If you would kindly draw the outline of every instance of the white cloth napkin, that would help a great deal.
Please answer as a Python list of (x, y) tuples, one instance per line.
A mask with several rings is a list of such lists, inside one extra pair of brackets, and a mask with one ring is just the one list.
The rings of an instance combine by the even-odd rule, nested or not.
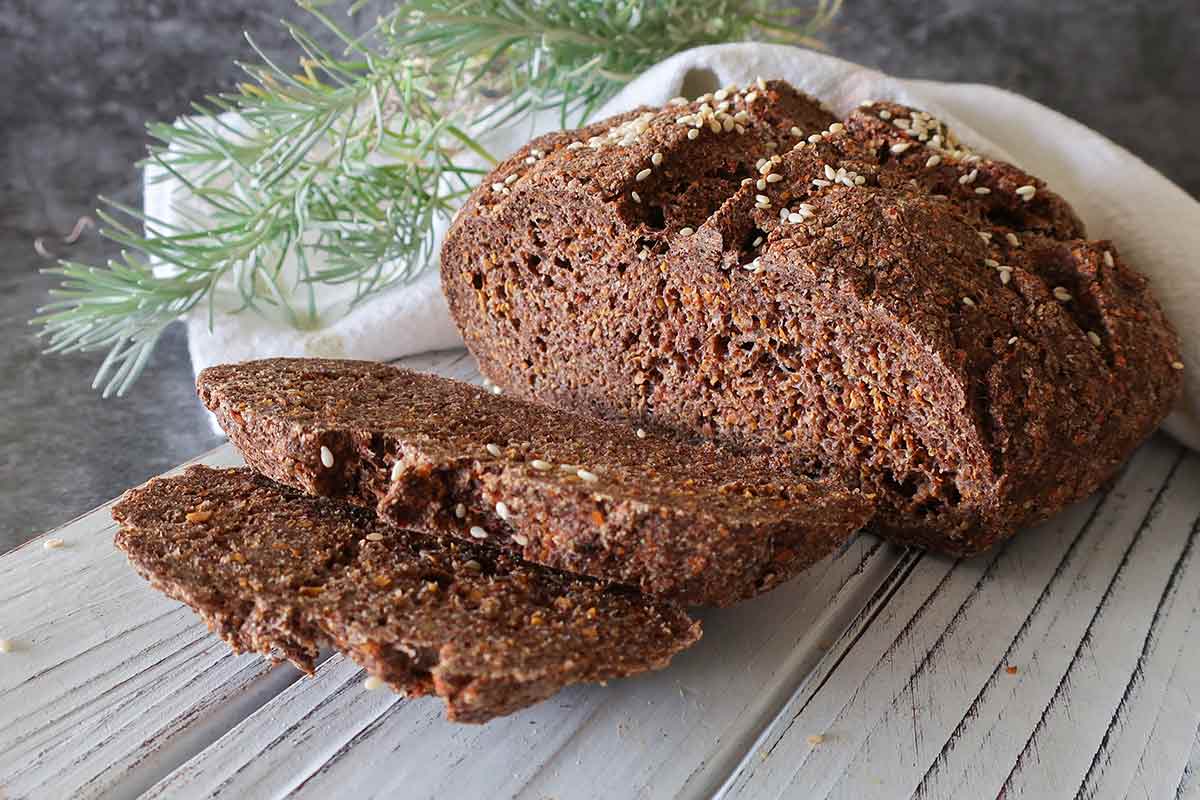
[[(643, 104), (660, 105), (678, 94), (697, 95), (732, 83), (744, 85), (759, 76), (785, 79), (844, 114), (865, 99), (890, 99), (927, 110), (949, 123), (960, 139), (981, 153), (1011, 161), (1040, 177), (1074, 206), (1092, 237), (1113, 239), (1126, 259), (1150, 277), (1157, 296), (1182, 337), (1185, 383), (1184, 399), (1164, 427), (1189, 447), (1200, 449), (1200, 204), (1134, 155), (1094, 131), (1029, 99), (990, 86), (897, 79), (831, 56), (797, 48), (756, 44), (732, 44), (691, 49), (660, 63), (631, 83), (599, 112), (596, 119)], [(386, 360), (460, 344), (440, 289), (436, 264), (414, 284), (395, 288), (315, 330), (298, 331), (280, 320), (251, 313), (217, 314), (210, 332), (206, 312), (198, 309), (187, 318), (190, 354), (196, 372), (212, 364), (272, 356), (320, 356)], [(188, 199), (176, 180), (154, 182), (157, 173), (147, 168), (145, 207), (148, 215), (188, 228)], [(557, 114), (545, 114), (527, 126), (489, 133), (482, 141), (498, 158), (509, 154), (532, 136), (557, 128)], [(324, 308), (331, 309), (346, 298), (322, 289)], [(235, 307), (233, 292), (220, 296), (217, 309)]]

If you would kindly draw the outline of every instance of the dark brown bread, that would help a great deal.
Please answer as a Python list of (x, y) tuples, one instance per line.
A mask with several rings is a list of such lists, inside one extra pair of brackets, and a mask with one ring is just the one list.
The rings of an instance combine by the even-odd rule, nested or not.
[(816, 482), (757, 457), (740, 457), (708, 444), (693, 444), (487, 392), (474, 386), (371, 362), (312, 359), (274, 359), (208, 368), (197, 378), (198, 393), (249, 464), (261, 473), (315, 495), (345, 499), (376, 510), (380, 517), (402, 527), (479, 540), (509, 549), (534, 562), (640, 588), (646, 592), (696, 604), (727, 605), (774, 586), (835, 549), (868, 521), (872, 505), (860, 495)]
[(1142, 276), (1124, 262), (1109, 241), (1089, 241), (1072, 210), (1041, 181), (1006, 163), (984, 160), (961, 149), (943, 125), (927, 114), (887, 102), (862, 107), (837, 124), (782, 82), (768, 84), (535, 140), (499, 167), (473, 194), (448, 234), (441, 257), (443, 284), (454, 316), (484, 375), (517, 396), (623, 420), (702, 434), (827, 470), (880, 497), (876, 528), (893, 539), (956, 554), (975, 553), (1095, 490), (1162, 420), (1180, 391), (1178, 342)]
[(450, 720), (481, 723), (540, 701), (571, 683), (604, 681), (666, 666), (672, 656), (698, 640), (701, 628), (676, 605), (534, 565), (493, 548), (431, 537), (379, 524), (369, 511), (306, 496), (243, 469), (214, 469), (194, 465), (181, 476), (155, 479), (126, 493), (112, 511), (121, 528), (115, 540), (137, 570), (159, 590), (191, 607), (236, 651), (279, 652), (310, 673), (319, 648), (330, 643), (397, 690), (414, 696), (435, 693), (445, 700)]

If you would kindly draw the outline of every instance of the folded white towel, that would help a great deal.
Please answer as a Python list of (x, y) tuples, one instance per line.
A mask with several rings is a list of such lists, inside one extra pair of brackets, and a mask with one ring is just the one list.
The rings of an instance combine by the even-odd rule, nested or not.
[[(830, 56), (797, 48), (749, 43), (699, 48), (678, 54), (647, 71), (604, 107), (597, 118), (644, 104), (657, 106), (682, 93), (698, 94), (733, 83), (744, 85), (759, 76), (785, 79), (844, 114), (865, 99), (888, 99), (928, 110), (949, 123), (960, 139), (981, 153), (1011, 161), (1040, 177), (1074, 206), (1092, 237), (1112, 239), (1128, 262), (1150, 277), (1156, 294), (1182, 337), (1186, 387), (1183, 400), (1164, 427), (1191, 448), (1200, 449), (1200, 204), (1134, 155), (1089, 128), (1024, 97), (989, 86), (898, 79)], [(206, 312), (194, 312), (187, 320), (191, 358), (196, 371), (213, 364), (270, 356), (328, 356), (383, 360), (456, 345), (460, 342), (441, 294), (436, 267), (432, 266), (415, 284), (395, 288), (316, 330), (298, 331), (280, 321), (250, 313), (217, 315), (211, 332)], [(153, 182), (154, 172), (147, 169), (146, 213), (177, 225), (185, 225), (186, 196), (176, 181)], [(557, 128), (557, 115), (546, 114), (527, 126), (490, 133), (483, 142), (496, 156), (508, 155), (532, 135)], [(332, 308), (345, 299), (344, 294), (323, 290), (323, 308)], [(233, 292), (219, 300), (218, 308), (236, 306)]]

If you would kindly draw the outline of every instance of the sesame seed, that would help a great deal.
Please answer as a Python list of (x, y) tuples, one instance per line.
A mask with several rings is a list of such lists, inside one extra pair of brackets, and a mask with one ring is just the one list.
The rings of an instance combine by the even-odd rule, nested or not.
[(713, 94), (714, 99), (718, 101), (718, 102), (723, 101), (726, 99), (729, 93), (724, 89), (720, 89)]
[(532, 165), (536, 163), (538, 159), (533, 156), (529, 156), (524, 159), (524, 163), (528, 165)]
[(502, 520), (507, 521), (510, 519), (510, 512), (508, 506), (503, 502), (496, 502), (495, 509), (496, 513)]
[(404, 465), (400, 462), (395, 462), (390, 471), (390, 480), (394, 482), (400, 479), (404, 471)]
[(969, 307), (975, 307), (976, 303), (969, 297), (962, 297), (962, 303)]
[(690, 140), (696, 140), (699, 136), (699, 131), (696, 129), (690, 129), (687, 134), (687, 138)]
[(472, 526), (469, 530), (470, 536), (477, 539), (486, 539), (488, 535), (486, 531), (481, 526)]
[(11, 653), (14, 649), (14, 644), (12, 640), (6, 639), (0, 639), (0, 653)]
[(912, 142), (900, 142), (890, 147), (890, 151), (894, 154), (900, 154), (908, 150), (912, 146)]
[(576, 473), (579, 478), (587, 482), (595, 482), (599, 480), (599, 476), (592, 472), (582, 468), (579, 468)]
[(761, 204), (769, 204), (771, 199), (766, 196), (758, 193), (755, 197), (756, 203)]
[(740, 124), (736, 124), (735, 127), (736, 132), (740, 135), (745, 133), (745, 128)]
[(1010, 345), (1013, 345), (1017, 343), (1019, 339), (1015, 336), (1014, 336), (1009, 339), (1007, 343)]
[(534, 469), (541, 471), (551, 470), (552, 466), (549, 462), (541, 459), (534, 459), (529, 462), (529, 465)]
[(331, 468), (334, 466), (334, 457), (331, 450), (326, 446), (322, 445), (320, 449), (320, 460), (324, 467)]
[(495, 385), (491, 387), (491, 393), (495, 395), (499, 395), (502, 393), (502, 389), (499, 385)]
[(1103, 261), (1105, 265), (1111, 268), (1115, 266), (1114, 260), (1111, 252), (1107, 250), (1103, 252)]
[(760, 267), (760, 258), (755, 258), (754, 260), (748, 263), (743, 265), (743, 269), (752, 272), (756, 272)]
[(815, 186), (821, 188), (827, 187), (833, 184), (829, 181), (821, 179), (814, 179), (811, 183)]
[(645, 180), (651, 175), (652, 171), (650, 168), (645, 168), (637, 173), (636, 177), (636, 181), (640, 182)]
[(645, 430), (641, 428), (637, 428), (635, 433), (638, 438), (646, 438), (647, 434)]
[(990, 242), (993, 236), (991, 232), (983, 231), (977, 231), (978, 235), (986, 242)]
[(694, 234), (694, 228), (685, 226), (679, 230), (680, 235), (687, 236)]
[(1007, 268), (999, 270), (999, 277), (1002, 285), (1006, 285), (1010, 282), (1011, 278), (1011, 268)]
[(585, 146), (583, 142), (579, 141), (574, 141), (567, 145), (567, 150), (574, 150), (579, 149)]
[(767, 185), (766, 179), (759, 178), (755, 183), (756, 188), (761, 191), (766, 189)]
[(1000, 263), (994, 259), (989, 258), (985, 258), (983, 261), (984, 265), (990, 267), (995, 268), (1000, 266)]
[(491, 184), (491, 189), (495, 192), (501, 192), (506, 189), (505, 184), (497, 182)]
[(523, 547), (528, 545), (529, 541), (527, 536), (519, 533), (514, 533), (511, 538), (514, 543), (518, 545)]
[(677, 106), (690, 104), (687, 98), (681, 96), (677, 96), (668, 101), (668, 105), (672, 105)]
[(978, 169), (973, 169), (972, 171), (961, 176), (958, 180), (958, 184), (965, 185), (974, 182), (978, 175)]
[(519, 175), (515, 174), (511, 174), (505, 178), (504, 184), (509, 185), (515, 182), (519, 179)]
[(771, 183), (775, 183), (783, 180), (784, 179), (782, 175), (778, 173), (772, 173), (766, 176), (766, 182)]
[(853, 179), (853, 183), (857, 186), (861, 186), (865, 184), (866, 180), (865, 176), (859, 175), (855, 175)]
[(485, 448), (489, 454), (495, 457), (499, 457), (502, 456), (503, 452), (499, 445), (492, 443), (486, 443)]
[(828, 127), (828, 133), (833, 134), (842, 132), (845, 128), (844, 124), (839, 122), (835, 122)]
[(987, 195), (991, 193), (991, 189), (987, 187), (978, 187), (973, 191), (978, 195)]
[(748, 113), (744, 110), (740, 110), (733, 115), (735, 122), (744, 124), (749, 122), (750, 118)]
[(1171, 361), (1171, 367), (1176, 370), (1183, 370), (1184, 366), (1183, 362), (1179, 361)]
[(754, 179), (750, 178), (744, 178), (739, 185), (744, 186), (754, 183)]
[(886, 109), (882, 109), (879, 113), (879, 118), (886, 120), (891, 120), (892, 116), (891, 112)]
[(767, 88), (765, 81), (761, 75), (756, 77), (756, 86), (761, 90), (766, 92)]
[(1053, 295), (1058, 301), (1065, 302), (1072, 300), (1072, 296), (1068, 290), (1065, 287), (1059, 286), (1053, 288)]
[(757, 247), (761, 245), (764, 240), (764, 236), (757, 236), (752, 243), (752, 247)]
[(1036, 187), (1032, 185), (1024, 185), (1016, 189), (1016, 193), (1026, 202), (1030, 201), (1036, 195)]
[(788, 214), (787, 219), (788, 224), (798, 224), (804, 220), (804, 216), (799, 213), (793, 212)]
[(758, 92), (752, 91), (745, 96), (745, 103), (748, 105), (752, 104), (758, 97)]
[(1089, 330), (1087, 333), (1088, 338), (1092, 344), (1098, 347), (1101, 346), (1102, 342), (1101, 337), (1094, 331)]
[(631, 197), (635, 203), (641, 203), (641, 198), (638, 192), (634, 191), (631, 191)]
[(661, 152), (655, 152), (651, 157), (651, 163), (655, 166), (660, 166), (663, 160), (663, 156)]
[(385, 682), (380, 678), (375, 676), (371, 676), (363, 681), (363, 689), (367, 691), (375, 691), (385, 687)]
[(1019, 247), (1021, 243), (1017, 235), (1009, 231), (1006, 235), (1007, 242), (1014, 247)]
[(454, 514), (456, 518), (461, 519), (465, 518), (466, 514), (466, 508), (464, 503), (458, 503), (454, 508)]
[(376, 542), (381, 541), (385, 538), (381, 533), (373, 532), (366, 535), (365, 538), (368, 541)]
[(49, 550), (60, 549), (64, 547), (65, 543), (63, 539), (55, 537), (46, 539), (43, 543), (44, 549)]
[(929, 157), (926, 162), (926, 168), (932, 168), (938, 166), (942, 160), (941, 156), (935, 154)]
[(816, 144), (822, 140), (821, 134), (813, 134), (806, 138), (809, 143)]
[(859, 105), (860, 108), (869, 108), (873, 106), (875, 101), (870, 99), (867, 99), (860, 102)]

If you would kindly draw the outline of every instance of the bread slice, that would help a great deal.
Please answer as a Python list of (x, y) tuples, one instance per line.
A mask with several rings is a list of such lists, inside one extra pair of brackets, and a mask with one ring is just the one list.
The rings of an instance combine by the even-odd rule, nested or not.
[(819, 105), (780, 81), (767, 82), (535, 139), (484, 179), (455, 219), (441, 252), (442, 283), (454, 318), (484, 374), (512, 395), (643, 425), (654, 425), (817, 464), (879, 498), (875, 529), (896, 541), (959, 555), (978, 552), (1097, 489), (1168, 413), (1181, 388), (1179, 343), (1143, 277), (1106, 241), (1090, 240), (1070, 206), (1041, 180), (1014, 166), (969, 152), (930, 114), (894, 103), (876, 102), (812, 126)]
[(490, 393), (463, 383), (370, 362), (306, 359), (274, 359), (208, 368), (198, 378), (198, 393), (250, 465), (265, 475), (315, 495), (342, 498), (373, 509), (395, 525), (498, 545), (537, 563), (630, 586), (689, 603), (726, 605), (772, 587), (835, 549), (869, 520), (870, 500), (838, 488), (818, 484), (757, 457), (740, 457), (707, 444), (694, 444)]
[(675, 654), (699, 640), (700, 627), (677, 605), (524, 562), (499, 549), (432, 537), (379, 524), (369, 511), (306, 496), (244, 469), (215, 469), (195, 465), (180, 476), (156, 479), (125, 494), (112, 510), (121, 527), (115, 541), (139, 572), (159, 590), (193, 608), (235, 651), (280, 652), (309, 673), (320, 648), (329, 642), (393, 688), (414, 696), (435, 693), (445, 700), (450, 720), (479, 723), (541, 701), (568, 684), (603, 681), (664, 667)]

